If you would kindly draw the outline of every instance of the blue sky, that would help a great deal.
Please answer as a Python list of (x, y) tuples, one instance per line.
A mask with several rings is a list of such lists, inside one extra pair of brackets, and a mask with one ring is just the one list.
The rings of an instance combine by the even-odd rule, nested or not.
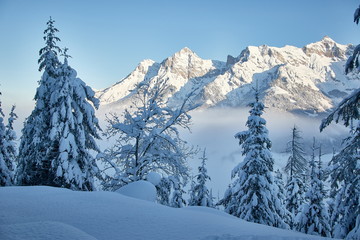
[(37, 63), (39, 49), (44, 46), (43, 33), (50, 15), (56, 21), (55, 26), (59, 29), (60, 47), (68, 47), (71, 56), (70, 65), (77, 70), (79, 77), (93, 88), (99, 89), (107, 87), (120, 80), (133, 70), (142, 59), (152, 59), (159, 62), (186, 46), (205, 59), (225, 60), (228, 54), (236, 56), (248, 45), (267, 45), (280, 47), (286, 45), (303, 46), (309, 43), (319, 41), (325, 34), (342, 44), (352, 43), (357, 45), (360, 41), (360, 27), (353, 23), (353, 14), (360, 2), (356, 0), (303, 0), (299, 1), (279, 0), (222, 0), (188, 0), (176, 1), (124, 0), (120, 1), (68, 0), (57, 1), (49, 0), (0, 0), (0, 82), (1, 100), (5, 107), (14, 104), (30, 113), (33, 105), (33, 97), (41, 75)]

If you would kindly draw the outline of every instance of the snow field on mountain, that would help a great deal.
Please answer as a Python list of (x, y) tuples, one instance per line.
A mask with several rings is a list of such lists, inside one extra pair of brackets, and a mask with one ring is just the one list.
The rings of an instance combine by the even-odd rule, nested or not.
[(257, 224), (246, 222), (218, 210), (201, 207), (192, 207), (177, 209), (164, 206), (151, 202), (125, 196), (121, 194), (112, 192), (77, 192), (66, 189), (39, 186), (37, 187), (4, 187), (0, 189), (0, 235), (2, 239), (13, 240), (31, 239), (35, 240), (56, 239), (79, 240), (110, 240), (114, 239), (133, 240), (170, 240), (189, 240), (193, 239), (206, 240), (242, 240), (246, 239), (259, 240), (322, 239), (317, 237)]
[(258, 87), (265, 104), (269, 107), (285, 111), (322, 112), (329, 110), (356, 87), (358, 76), (345, 75), (344, 70), (345, 61), (353, 49), (353, 45), (344, 45), (337, 43), (328, 37), (324, 37), (321, 41), (309, 44), (301, 48), (290, 46), (279, 47), (261, 46), (250, 46), (243, 50), (238, 57), (228, 56), (227, 62), (201, 59), (198, 55), (188, 48), (183, 49), (159, 63), (149, 60), (142, 61), (135, 70), (119, 82), (108, 88), (97, 92), (99, 98), (102, 105), (107, 105), (111, 108), (129, 104), (132, 96), (131, 91), (137, 83), (151, 81), (158, 78), (167, 79), (170, 86), (168, 96), (172, 105), (181, 102), (193, 89), (197, 87), (195, 102), (202, 108), (230, 106), (235, 107), (244, 107), (249, 103), (254, 87)]

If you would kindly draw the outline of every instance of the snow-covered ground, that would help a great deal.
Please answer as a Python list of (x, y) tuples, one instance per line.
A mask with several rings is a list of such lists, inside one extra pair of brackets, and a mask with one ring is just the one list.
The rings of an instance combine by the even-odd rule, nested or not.
[[(57, 188), (37, 186), (33, 187), (0, 187), (0, 239), (13, 240), (22, 240), (26, 239), (37, 240), (59, 239), (74, 240), (110, 240), (114, 239), (131, 240), (162, 240), (192, 239), (207, 240), (256, 240), (263, 239), (270, 240), (295, 239), (299, 240), (306, 239), (322, 239), (317, 237), (243, 221), (218, 210), (202, 207), (189, 207), (177, 209), (164, 206), (148, 201), (133, 198), (114, 192), (78, 192)], [(140, 184), (142, 188), (145, 184)]]

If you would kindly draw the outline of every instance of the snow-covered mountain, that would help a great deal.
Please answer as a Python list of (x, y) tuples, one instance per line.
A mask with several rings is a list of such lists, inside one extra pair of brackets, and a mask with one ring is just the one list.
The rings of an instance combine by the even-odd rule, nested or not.
[(258, 47), (250, 46), (245, 49), (236, 57), (228, 56), (226, 62), (211, 60), (205, 60), (201, 58), (189, 48), (185, 48), (160, 63), (149, 60), (142, 61), (133, 72), (113, 86), (97, 92), (97, 96), (103, 106), (106, 105), (111, 108), (117, 105), (126, 106), (131, 98), (135, 84), (146, 81), (151, 81), (157, 78), (165, 78), (172, 87), (168, 95), (170, 101), (175, 104), (191, 91), (193, 87), (197, 89), (196, 102), (203, 108), (222, 106), (238, 107), (247, 105), (253, 98), (253, 88), (258, 86), (267, 107), (293, 112), (299, 111), (312, 113), (326, 111), (334, 106), (345, 96), (358, 87), (359, 79), (356, 75), (344, 75), (344, 65), (347, 58), (354, 48), (352, 45), (342, 45), (337, 43), (329, 37), (324, 37), (321, 41), (307, 45), (302, 48), (291, 46), (285, 46), (281, 48), (263, 45)]

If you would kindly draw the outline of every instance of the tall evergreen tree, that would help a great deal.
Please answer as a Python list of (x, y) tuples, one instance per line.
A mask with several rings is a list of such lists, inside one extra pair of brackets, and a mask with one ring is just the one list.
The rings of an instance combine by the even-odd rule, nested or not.
[(100, 137), (96, 132), (100, 129), (94, 113), (94, 108), (98, 107), (98, 101), (94, 96), (94, 92), (83, 81), (76, 77), (76, 71), (69, 66), (67, 61), (68, 55), (64, 53), (65, 59), (63, 65), (58, 61), (57, 54), (58, 48), (55, 44), (59, 39), (53, 35), (58, 31), (53, 26), (54, 21), (50, 19), (45, 34), (46, 47), (40, 50), (39, 70), (45, 69), (35, 96), (36, 104), (35, 108), (25, 123), (21, 140), (19, 156), (18, 180), (20, 185), (45, 185), (90, 191), (94, 189), (93, 176), (99, 172), (94, 159), (89, 151), (99, 151), (94, 139)]
[(213, 207), (213, 205), (212, 196), (210, 196), (210, 192), (206, 186), (206, 182), (211, 180), (211, 178), (207, 175), (206, 162), (207, 159), (205, 149), (201, 158), (202, 162), (201, 161), (201, 166), (198, 167), (198, 173), (196, 177), (197, 183), (193, 184), (192, 185), (190, 192), (190, 197), (189, 204), (187, 205), (194, 206), (200, 206)]
[[(331, 232), (332, 237), (334, 234), (334, 230), (336, 222), (335, 222), (337, 218), (334, 214), (337, 210), (336, 208), (334, 199), (335, 199), (339, 187), (337, 184), (336, 186), (330, 186), (329, 194), (327, 202), (329, 215), (329, 222), (332, 233)], [(331, 184), (333, 181), (331, 174), (330, 176), (331, 170), (332, 161), (336, 155), (335, 149), (333, 149), (333, 154), (332, 159), (328, 164), (327, 170), (326, 173), (326, 177), (331, 185)]]
[(95, 113), (93, 106), (98, 107), (99, 101), (94, 96), (93, 90), (77, 77), (77, 72), (68, 65), (68, 61), (67, 48), (64, 51), (64, 63), (58, 69), (58, 78), (52, 89), (50, 99), (50, 114), (51, 118), (50, 129), (50, 137), (51, 145), (47, 156), (51, 161), (51, 173), (54, 174), (53, 185), (78, 190), (90, 191), (95, 189), (93, 179), (95, 175), (99, 174), (98, 168), (95, 160), (90, 153), (91, 150), (98, 152), (100, 151), (96, 144), (95, 140), (100, 138), (97, 132), (100, 128)]
[(277, 188), (274, 183), (272, 174), (274, 161), (270, 153), (271, 142), (268, 136), (268, 132), (265, 119), (261, 117), (265, 108), (263, 103), (259, 101), (259, 94), (257, 88), (255, 91), (255, 101), (250, 104), (251, 110), (246, 124), (249, 130), (240, 132), (235, 135), (243, 149), (244, 160), (233, 169), (231, 177), (235, 179), (231, 187), (231, 191), (226, 192), (231, 193), (231, 197), (225, 196), (227, 198), (225, 211), (242, 219), (252, 222), (264, 224), (277, 227), (286, 228), (287, 225), (279, 214), (283, 206), (279, 206), (275, 201)]
[[(47, 23), (47, 27), (43, 34), (45, 35), (43, 38), (46, 44), (43, 48), (41, 48), (39, 52), (39, 56), (40, 56), (38, 61), (39, 65), (39, 71), (45, 70), (44, 74), (45, 73), (51, 76), (56, 77), (57, 75), (57, 68), (60, 64), (60, 62), (57, 57), (58, 53), (61, 53), (61, 49), (56, 44), (56, 42), (60, 41), (60, 37), (59, 39), (55, 34), (60, 31), (56, 28), (54, 26), (55, 21), (50, 17), (49, 21)], [(45, 85), (46, 85), (48, 79), (47, 78), (43, 78), (39, 81)], [(48, 87), (51, 86), (50, 84)]]
[(306, 190), (304, 181), (304, 177), (298, 176), (295, 175), (291, 180), (289, 178), (286, 187), (286, 197), (285, 204), (286, 208), (290, 213), (291, 218), (289, 219), (291, 220), (289, 225), (291, 229), (294, 229), (295, 225), (295, 219), (299, 212), (301, 207), (305, 202), (305, 194)]
[(15, 143), (16, 135), (13, 129), (13, 123), (15, 119), (16, 121), (17, 116), (14, 112), (15, 106), (12, 107), (8, 121), (8, 123), (5, 127), (4, 122), (4, 116), (1, 105), (1, 100), (0, 103), (0, 186), (9, 186), (14, 185), (14, 174), (15, 168), (16, 148)]
[(310, 178), (310, 187), (306, 194), (307, 202), (302, 205), (302, 209), (297, 218), (296, 229), (301, 232), (314, 235), (319, 235), (327, 237), (331, 237), (331, 232), (327, 210), (324, 203), (324, 197), (325, 197), (322, 179), (321, 158), (321, 148), (319, 148), (319, 160), (317, 165), (315, 158), (315, 153), (316, 147), (314, 138), (312, 149), (312, 156), (309, 165), (311, 169)]
[(11, 185), (12, 180), (11, 171), (6, 161), (5, 137), (6, 131), (4, 123), (4, 118), (3, 120), (4, 114), (2, 110), (1, 103), (0, 101), (0, 163), (1, 183), (0, 187), (1, 186)]
[(287, 225), (288, 223), (289, 227), (292, 222), (292, 216), (290, 212), (283, 206), (286, 206), (286, 198), (285, 185), (283, 179), (283, 175), (280, 170), (281, 169), (277, 169), (275, 172), (274, 181), (278, 189), (277, 192), (276, 201), (279, 206), (278, 209), (280, 210), (279, 213), (279, 214), (285, 222)]
[(285, 169), (291, 181), (294, 176), (295, 175), (300, 176), (306, 169), (307, 165), (307, 161), (304, 156), (305, 154), (301, 141), (302, 139), (300, 135), (300, 131), (294, 126), (292, 130), (292, 134), (291, 141), (288, 142), (287, 152), (290, 153)]
[(9, 114), (8, 120), (8, 124), (6, 126), (6, 139), (8, 143), (8, 153), (10, 154), (10, 158), (11, 158), (13, 162), (15, 162), (17, 154), (17, 150), (15, 142), (17, 137), (16, 134), (16, 132), (14, 130), (14, 125), (13, 127), (14, 121), (18, 120), (18, 116), (15, 112), (16, 105), (13, 105)]
[[(334, 226), (333, 236), (337, 238), (360, 239), (360, 163), (359, 165), (360, 157), (360, 87), (351, 94), (342, 100), (342, 101), (322, 123), (320, 127), (321, 131), (330, 124), (334, 120), (337, 124), (340, 120), (346, 127), (350, 127), (350, 136), (344, 140), (341, 151), (332, 159), (331, 186), (335, 192), (335, 196), (333, 202), (333, 209), (331, 220)], [(360, 44), (354, 50), (353, 54), (348, 60), (345, 67), (346, 74), (354, 71), (354, 74), (358, 74), (359, 66)], [(360, 7), (354, 12), (354, 22), (358, 25), (360, 18)]]
[(301, 139), (300, 132), (295, 125), (292, 130), (292, 134), (291, 139), (288, 143), (286, 151), (290, 154), (286, 165), (285, 170), (288, 176), (287, 178), (286, 191), (286, 200), (285, 202), (286, 208), (290, 213), (290, 221), (289, 225), (293, 230), (294, 224), (294, 220), (299, 211), (300, 207), (304, 202), (305, 187), (304, 176), (306, 169), (307, 165), (307, 161), (304, 156), (305, 154), (302, 144)]
[(34, 110), (26, 120), (22, 131), (22, 135), (19, 149), (17, 175), (17, 181), (19, 185), (53, 185), (49, 179), (50, 177), (51, 160), (46, 157), (50, 145), (49, 132), (51, 119), (50, 118), (50, 98), (51, 88), (57, 80), (58, 76), (57, 70), (60, 64), (57, 56), (61, 51), (59, 47), (55, 44), (61, 40), (55, 35), (58, 31), (54, 26), (54, 20), (50, 18), (50, 19), (47, 23), (47, 27), (44, 33), (45, 46), (39, 52), (40, 57), (38, 61), (39, 63), (39, 71), (45, 70), (44, 71), (40, 81), (34, 98), (36, 102)]
[(348, 142), (349, 140), (351, 143), (351, 137), (346, 139), (344, 144), (345, 146), (331, 161), (332, 166), (331, 177), (331, 184), (333, 200), (332, 201), (333, 209), (331, 217), (331, 222), (333, 225), (333, 237), (340, 238), (345, 238), (350, 234), (351, 238), (347, 239), (359, 239), (360, 236), (353, 234), (359, 234), (359, 226), (357, 223), (357, 217), (360, 213), (360, 168), (358, 163), (360, 159), (359, 155), (360, 147)]

